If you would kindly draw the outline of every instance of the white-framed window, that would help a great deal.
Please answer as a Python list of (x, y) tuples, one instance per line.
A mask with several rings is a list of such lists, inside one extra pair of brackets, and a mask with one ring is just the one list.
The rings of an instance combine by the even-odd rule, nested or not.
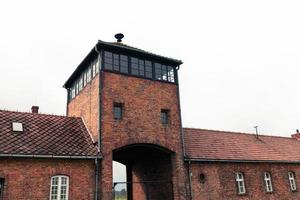
[(294, 172), (288, 172), (288, 177), (290, 185), (291, 192), (292, 191), (296, 191), (297, 189), (296, 185), (295, 176)]
[(242, 172), (238, 172), (234, 175), (236, 176), (235, 179), (236, 177), (237, 190), (238, 194), (245, 194), (246, 192), (244, 180), (244, 176)]
[(266, 192), (273, 192), (272, 182), (271, 178), (271, 174), (268, 172), (264, 172), (264, 178), (265, 184)]
[(53, 176), (51, 179), (50, 196), (50, 200), (68, 200), (69, 186), (69, 177), (67, 176), (59, 175), (57, 176)]

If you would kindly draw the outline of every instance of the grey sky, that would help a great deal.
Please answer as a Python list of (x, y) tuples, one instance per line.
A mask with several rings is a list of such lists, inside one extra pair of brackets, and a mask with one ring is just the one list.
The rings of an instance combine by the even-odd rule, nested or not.
[(99, 39), (107, 41), (114, 41), (113, 35), (119, 31), (125, 34), (124, 43), (160, 54), (180, 59), (185, 62), (180, 69), (181, 106), (184, 126), (235, 131), (254, 132), (253, 126), (258, 125), (261, 133), (288, 136), (300, 127), (299, 102), (300, 28), (299, 24), (300, 14), (300, 1), (253, 0), (249, 1), (238, 0), (182, 1), (153, 1), (61, 1), (56, 0), (48, 1), (29, 0), (25, 1), (0, 1), (0, 67), (1, 71), (0, 88), (0, 109), (28, 111), (32, 105), (39, 105), (41, 112), (47, 113), (64, 114), (66, 105), (66, 93), (62, 86), (64, 82)]

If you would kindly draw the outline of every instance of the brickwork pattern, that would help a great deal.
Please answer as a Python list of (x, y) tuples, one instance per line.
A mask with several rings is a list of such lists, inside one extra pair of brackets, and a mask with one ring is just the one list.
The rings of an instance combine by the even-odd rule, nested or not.
[[(293, 171), (296, 175), (296, 185), (300, 187), (300, 182), (298, 174), (300, 174), (300, 170), (299, 165), (295, 164), (257, 163), (211, 163), (208, 162), (204, 163), (192, 163), (192, 186), (193, 200), (212, 200), (216, 199), (247, 200), (258, 200), (256, 199), (265, 200), (295, 200), (300, 199), (300, 192), (292, 192), (290, 189), (287, 171)], [(238, 196), (235, 178), (235, 172), (243, 172), (245, 180), (246, 194)], [(270, 172), (272, 177), (273, 193), (267, 193), (265, 189), (265, 185), (263, 177), (263, 172)], [(200, 183), (199, 176), (202, 172), (206, 178), (204, 183)]]
[(67, 115), (69, 116), (82, 117), (85, 123), (93, 137), (94, 141), (98, 141), (98, 130), (99, 108), (99, 74), (97, 74), (93, 79), (93, 80), (86, 85), (79, 93), (77, 96), (68, 103), (68, 111)]
[(94, 184), (95, 180), (94, 173), (94, 160), (77, 160), (55, 159), (8, 159), (0, 158), (0, 177), (5, 178), (4, 195), (3, 200), (49, 200), (50, 192), (51, 177), (57, 175), (64, 175), (69, 176), (69, 199), (74, 200), (90, 200), (94, 198)]
[[(103, 147), (102, 174), (102, 191), (103, 199), (111, 199), (112, 173), (112, 151), (124, 146), (137, 143), (145, 143), (159, 145), (176, 153), (172, 158), (172, 177), (174, 193), (174, 199), (186, 199), (185, 184), (185, 179), (182, 150), (180, 135), (180, 124), (177, 93), (177, 85), (155, 81), (115, 74), (107, 72), (102, 72), (101, 77), (104, 83), (102, 97), (102, 118), (103, 132), (102, 143)], [(122, 120), (114, 120), (113, 113), (113, 102), (124, 103), (124, 113)], [(170, 109), (170, 121), (168, 125), (161, 124), (160, 119), (160, 115), (161, 109)]]

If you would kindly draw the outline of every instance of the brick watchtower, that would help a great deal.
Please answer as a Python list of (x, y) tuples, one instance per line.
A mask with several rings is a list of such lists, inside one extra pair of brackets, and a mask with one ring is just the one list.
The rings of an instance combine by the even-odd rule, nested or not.
[(117, 161), (126, 165), (127, 181), (123, 187), (127, 187), (127, 199), (132, 200), (155, 199), (153, 200), (186, 199), (186, 180), (183, 158), (179, 96), (177, 71), (181, 61), (161, 56), (122, 44), (122, 34), (116, 34), (118, 41), (113, 43), (100, 41), (95, 46), (80, 64), (64, 85), (68, 92), (67, 116), (81, 116), (98, 146), (103, 157), (100, 164), (99, 178), (100, 182), (99, 186), (101, 199), (106, 200), (112, 199), (114, 186), (112, 176), (112, 160)]

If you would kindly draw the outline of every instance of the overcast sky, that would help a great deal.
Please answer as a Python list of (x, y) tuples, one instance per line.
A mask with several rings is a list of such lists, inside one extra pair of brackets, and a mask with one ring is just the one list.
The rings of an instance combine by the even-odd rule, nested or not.
[(171, 0), (159, 1), (155, 0), (147, 1), (71, 1), (53, 0), (49, 1), (35, 0), (19, 1), (0, 1), (0, 67), (1, 71), (0, 88), (0, 109), (29, 111), (32, 105), (38, 105), (43, 113), (65, 114), (66, 102), (66, 91), (61, 87), (69, 76), (99, 39), (106, 41), (115, 41), (114, 34), (120, 32), (125, 34), (124, 43), (166, 56), (183, 60), (184, 62), (179, 71), (183, 125), (189, 127), (248, 132), (254, 132), (254, 126), (258, 124), (260, 133), (289, 136), (300, 126), (300, 93), (300, 77), (299, 73), (300, 59), (300, 1), (253, 0), (249, 1), (238, 0), (180, 1)]

